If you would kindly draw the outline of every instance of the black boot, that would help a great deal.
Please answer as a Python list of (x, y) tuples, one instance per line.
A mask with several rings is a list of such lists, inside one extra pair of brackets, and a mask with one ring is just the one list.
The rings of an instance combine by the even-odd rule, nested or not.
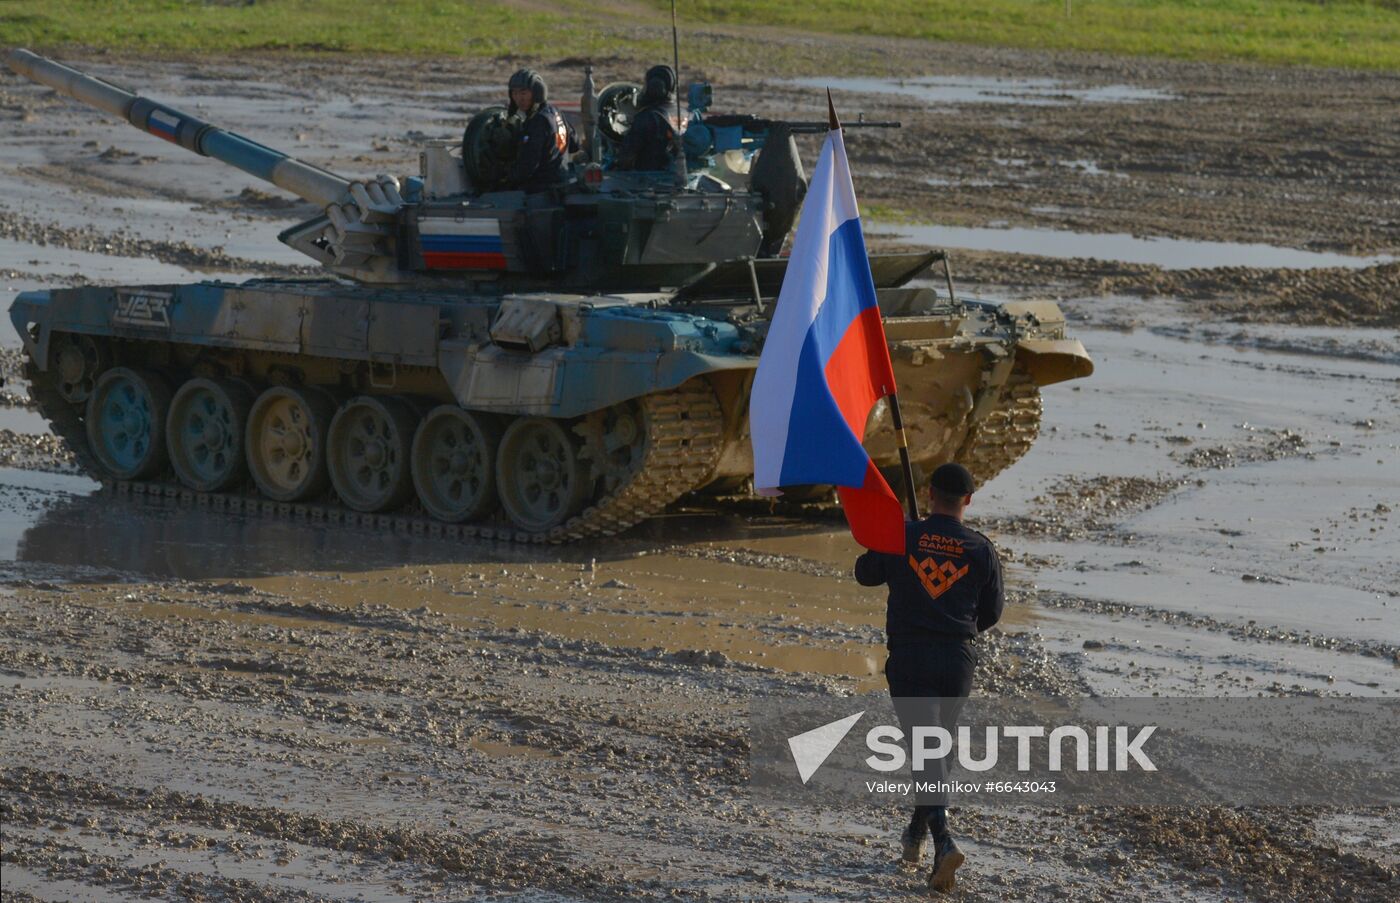
[(950, 835), (945, 834), (934, 839), (935, 854), (933, 868), (929, 875), (928, 882), (931, 891), (946, 892), (953, 890), (956, 884), (955, 871), (965, 862), (965, 856)]
[(901, 836), (902, 852), (902, 862), (916, 865), (921, 862), (926, 851), (929, 835), (926, 816), (920, 808), (916, 807), (913, 817)]

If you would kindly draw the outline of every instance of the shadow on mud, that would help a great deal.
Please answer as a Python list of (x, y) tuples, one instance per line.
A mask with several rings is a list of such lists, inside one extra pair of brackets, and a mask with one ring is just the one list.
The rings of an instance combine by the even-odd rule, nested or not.
[(358, 526), (332, 525), (299, 519), (218, 512), (173, 499), (120, 496), (106, 490), (88, 494), (53, 497), (16, 538), (16, 561), (141, 577), (190, 579), (252, 577), (299, 571), (365, 571), (411, 564), (458, 563), (585, 563), (632, 558), (681, 544), (743, 540), (830, 530), (829, 519), (803, 520), (773, 516), (746, 516), (714, 509), (692, 509), (655, 517), (618, 537), (557, 546), (531, 545), (476, 539), (451, 540)]

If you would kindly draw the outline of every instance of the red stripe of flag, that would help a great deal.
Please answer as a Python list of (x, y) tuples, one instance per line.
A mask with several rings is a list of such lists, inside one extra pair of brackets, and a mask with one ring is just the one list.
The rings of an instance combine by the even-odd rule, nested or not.
[(425, 264), (431, 268), (476, 269), (505, 269), (507, 265), (506, 257), (501, 253), (477, 252), (425, 252), (423, 255)]

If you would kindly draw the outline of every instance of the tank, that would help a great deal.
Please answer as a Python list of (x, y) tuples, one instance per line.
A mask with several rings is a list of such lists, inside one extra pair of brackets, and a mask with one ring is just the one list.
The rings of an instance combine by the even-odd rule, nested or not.
[[(753, 466), (747, 414), (749, 391), (787, 262), (780, 253), (807, 185), (793, 135), (826, 126), (709, 113), (709, 86), (692, 86), (684, 133), (685, 167), (667, 173), (620, 173), (609, 165), (630, 117), (636, 86), (611, 85), (596, 93), (588, 72), (578, 110), (584, 146), (559, 190), (530, 195), (499, 188), (514, 121), (497, 107), (473, 116), (461, 141), (426, 142), (416, 177), (348, 179), (26, 50), (6, 54), (9, 68), (181, 147), (231, 165), (317, 205), (324, 212), (277, 237), (324, 266), (326, 278), (74, 288), (21, 293), (9, 313), (25, 348), (32, 398), (89, 471), (120, 492), (189, 499), (211, 507), (533, 542), (561, 542), (624, 531), (692, 493), (731, 498), (750, 492)], [(1053, 303), (988, 304), (956, 297), (943, 253), (871, 255), (913, 461), (919, 471), (959, 459), (984, 483), (1022, 456), (1036, 438), (1041, 412), (1039, 387), (1090, 374), (1093, 364)], [(895, 475), (900, 462), (883, 404), (872, 413), (867, 445), (876, 463)], [(822, 497), (826, 487), (793, 487), (792, 497)]]

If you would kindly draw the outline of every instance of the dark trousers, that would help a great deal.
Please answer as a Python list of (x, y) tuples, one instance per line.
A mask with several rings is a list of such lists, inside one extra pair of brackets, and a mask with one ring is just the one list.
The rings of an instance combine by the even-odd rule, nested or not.
[[(906, 750), (909, 748), (914, 726), (940, 726), (956, 737), (956, 721), (964, 699), (969, 695), (977, 659), (971, 643), (964, 640), (946, 639), (894, 644), (884, 667), (893, 703), (904, 733)], [(910, 829), (917, 838), (932, 833), (936, 841), (948, 836), (946, 800), (942, 794), (917, 794)], [(919, 768), (910, 755), (911, 774), (916, 782), (946, 781), (951, 754)]]

